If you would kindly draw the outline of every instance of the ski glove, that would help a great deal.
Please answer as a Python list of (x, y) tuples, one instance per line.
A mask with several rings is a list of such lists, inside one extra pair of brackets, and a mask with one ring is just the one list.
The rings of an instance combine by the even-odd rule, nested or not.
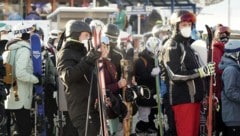
[(42, 84), (42, 76), (39, 74), (33, 74), (38, 78), (39, 82), (34, 85), (38, 85), (41, 86)]
[(211, 62), (206, 65), (208, 66), (205, 66), (198, 68), (198, 71), (201, 78), (208, 76), (214, 75), (215, 73), (215, 63), (213, 62)]
[(160, 67), (156, 66), (158, 67), (154, 67), (151, 72), (151, 76), (155, 76), (159, 75), (160, 71), (161, 73)]
[(88, 53), (86, 57), (86, 62), (91, 65), (95, 65), (96, 60), (100, 58), (101, 54), (102, 53), (96, 50), (93, 49), (89, 52)]

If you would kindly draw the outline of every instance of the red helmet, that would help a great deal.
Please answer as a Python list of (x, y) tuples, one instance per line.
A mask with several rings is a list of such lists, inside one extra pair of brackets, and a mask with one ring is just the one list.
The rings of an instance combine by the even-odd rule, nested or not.
[(177, 23), (186, 21), (188, 22), (192, 22), (194, 25), (196, 22), (196, 16), (192, 13), (186, 10), (180, 10), (180, 11), (173, 13), (170, 20), (171, 25), (177, 25)]

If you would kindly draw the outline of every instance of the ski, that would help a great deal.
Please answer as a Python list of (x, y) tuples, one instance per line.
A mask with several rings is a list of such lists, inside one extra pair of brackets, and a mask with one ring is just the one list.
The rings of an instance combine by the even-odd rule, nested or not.
[[(214, 96), (213, 91), (213, 76), (210, 76), (209, 86), (208, 99), (208, 108), (207, 125), (207, 134), (208, 136), (212, 136), (213, 134), (212, 135), (213, 127), (213, 100)], [(209, 62), (213, 61), (213, 57), (212, 44), (213, 35), (211, 29), (208, 25), (205, 25), (207, 32), (207, 43), (208, 53), (207, 62)]]
[[(100, 131), (99, 136), (108, 136), (109, 134), (107, 125), (106, 112), (106, 107), (105, 103), (106, 93), (105, 80), (104, 73), (103, 68), (102, 70), (103, 64), (102, 58), (101, 56), (97, 62), (97, 67), (98, 85), (98, 103), (100, 122)], [(101, 21), (97, 20), (93, 20), (90, 25), (90, 27), (92, 27), (94, 47), (92, 44), (92, 41), (89, 41), (89, 45), (91, 45), (91, 48), (98, 50), (100, 50), (99, 49), (101, 42), (101, 32), (103, 28), (103, 24)], [(87, 136), (88, 126), (88, 118), (87, 118), (86, 123), (85, 136)], [(88, 103), (87, 116), (89, 115), (89, 109), (90, 97), (88, 99)], [(90, 89), (90, 94), (91, 96), (91, 87)]]
[[(46, 124), (44, 106), (44, 94), (42, 85), (34, 85), (35, 95), (34, 94), (35, 106), (35, 136), (39, 136), (38, 135), (42, 136), (46, 136)], [(43, 76), (42, 75), (42, 63), (41, 48), (41, 44), (40, 40), (39, 35), (35, 34), (32, 34), (31, 37), (31, 46), (32, 52), (33, 70), (35, 75)]]
[[(161, 98), (160, 83), (159, 76), (155, 76), (156, 87), (157, 101), (158, 114), (157, 115), (157, 120), (159, 127), (159, 132), (160, 136), (163, 136), (163, 132), (162, 117), (162, 113)], [(154, 63), (155, 67), (159, 67), (158, 53), (159, 53), (156, 48), (155, 50), (154, 59)], [(158, 46), (156, 47), (157, 48), (158, 48)], [(160, 46), (162, 45), (158, 45)]]

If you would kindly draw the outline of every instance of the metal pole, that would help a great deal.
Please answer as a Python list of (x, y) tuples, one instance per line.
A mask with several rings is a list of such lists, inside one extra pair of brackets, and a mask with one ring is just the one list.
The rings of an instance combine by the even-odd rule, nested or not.
[(56, 0), (52, 0), (52, 13), (56, 8)]
[(230, 25), (231, 21), (231, 13), (230, 4), (230, 0), (228, 0), (228, 25), (230, 28), (231, 23)]
[(138, 35), (140, 35), (141, 31), (141, 14), (138, 14)]

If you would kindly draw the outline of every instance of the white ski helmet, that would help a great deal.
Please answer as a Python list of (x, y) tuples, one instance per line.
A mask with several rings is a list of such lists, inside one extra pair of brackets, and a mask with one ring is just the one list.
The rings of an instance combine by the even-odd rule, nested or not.
[(154, 54), (156, 54), (160, 49), (161, 44), (160, 46), (161, 43), (159, 39), (155, 37), (149, 37), (146, 43), (146, 49), (150, 52)]
[(20, 23), (19, 23), (14, 26), (12, 30), (15, 38), (21, 38), (23, 33), (30, 33), (32, 31), (32, 27), (33, 25), (29, 23), (26, 23), (22, 22)]

